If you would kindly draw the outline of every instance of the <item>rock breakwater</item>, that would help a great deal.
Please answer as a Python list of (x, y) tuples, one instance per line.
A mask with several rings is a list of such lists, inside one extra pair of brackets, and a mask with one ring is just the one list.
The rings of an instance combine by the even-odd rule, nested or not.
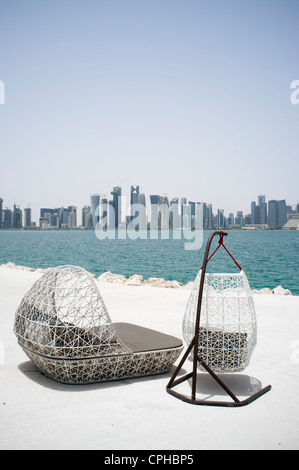
[[(192, 280), (184, 284), (175, 280), (165, 280), (164, 278), (150, 277), (148, 279), (144, 279), (142, 275), (134, 274), (128, 278), (122, 275), (113, 273), (109, 271), (106, 271), (96, 278), (96, 274), (91, 274), (98, 282), (104, 282), (127, 285), (128, 286), (147, 286), (176, 289), (192, 289), (193, 285)], [(266, 287), (261, 289), (253, 289), (252, 294), (281, 295), (292, 295), (291, 291), (280, 285), (272, 289)], [(43, 273), (46, 272), (47, 268), (33, 268), (15, 264), (9, 261), (8, 263), (0, 265), (0, 268), (16, 269), (19, 270)]]

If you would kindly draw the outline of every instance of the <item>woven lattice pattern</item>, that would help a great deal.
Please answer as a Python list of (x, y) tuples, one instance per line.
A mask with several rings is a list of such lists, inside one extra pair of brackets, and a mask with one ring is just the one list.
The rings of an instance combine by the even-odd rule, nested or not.
[(168, 372), (179, 355), (181, 348), (175, 348), (177, 349), (161, 350), (139, 353), (90, 358), (82, 360), (61, 360), (37, 355), (29, 351), (25, 351), (34, 364), (47, 376), (59, 382), (71, 384), (79, 384), (96, 383), (138, 377), (160, 374)]
[(14, 331), (20, 344), (27, 355), (44, 374), (59, 381), (69, 383), (87, 383), (166, 372), (171, 366), (181, 352), (181, 348), (143, 353), (133, 353), (120, 339), (112, 323), (103, 300), (90, 273), (81, 268), (73, 266), (64, 266), (56, 268), (49, 269), (32, 287), (24, 297), (16, 313)]
[(105, 305), (91, 275), (81, 268), (70, 266), (64, 266), (53, 269), (49, 269), (41, 279), (36, 282), (24, 297), (16, 313), (15, 331), (22, 346), (34, 352), (51, 357), (76, 358), (80, 359), (91, 356), (129, 353), (128, 349), (123, 347), (118, 339)]
[[(248, 364), (256, 343), (257, 332), (256, 327), (256, 314), (250, 287), (245, 273), (242, 271), (236, 274), (218, 273), (212, 274), (206, 273), (201, 309), (198, 354), (214, 372), (232, 372), (244, 370)], [(190, 343), (194, 336), (199, 287), (201, 275), (201, 269), (194, 283), (186, 308), (183, 323), (183, 335), (186, 342)]]

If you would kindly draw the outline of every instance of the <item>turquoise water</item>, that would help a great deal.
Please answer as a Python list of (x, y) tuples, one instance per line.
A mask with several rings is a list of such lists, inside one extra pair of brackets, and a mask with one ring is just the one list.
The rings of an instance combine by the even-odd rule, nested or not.
[[(40, 267), (44, 268), (67, 264), (77, 265), (83, 267), (97, 276), (106, 271), (121, 274), (127, 277), (135, 273), (140, 274), (146, 279), (153, 276), (185, 283), (194, 279), (203, 260), (205, 244), (210, 232), (204, 230), (204, 245), (199, 251), (184, 250), (184, 239), (132, 240), (128, 238), (121, 240), (98, 239), (93, 231), (2, 231), (0, 233), (0, 265), (9, 262), (35, 268)], [(290, 232), (280, 231), (229, 231), (224, 243), (245, 271), (247, 275), (252, 288), (274, 287), (280, 285), (291, 290), (294, 295), (299, 295), (299, 278), (298, 274), (299, 258), (299, 231)], [(208, 265), (208, 271), (221, 272), (233, 272), (238, 270), (231, 259), (221, 247)], [(217, 237), (215, 237), (210, 252), (217, 246)]]

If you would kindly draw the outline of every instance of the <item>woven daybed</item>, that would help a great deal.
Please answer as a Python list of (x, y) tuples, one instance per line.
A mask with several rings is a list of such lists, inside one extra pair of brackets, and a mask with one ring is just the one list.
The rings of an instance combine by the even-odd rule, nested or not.
[(127, 323), (112, 323), (106, 307), (92, 275), (82, 268), (74, 266), (62, 266), (48, 270), (32, 287), (24, 297), (16, 313), (14, 329), (18, 342), (26, 354), (43, 374), (60, 382), (72, 384), (94, 383), (163, 373), (168, 372), (184, 347), (180, 339), (154, 330)]

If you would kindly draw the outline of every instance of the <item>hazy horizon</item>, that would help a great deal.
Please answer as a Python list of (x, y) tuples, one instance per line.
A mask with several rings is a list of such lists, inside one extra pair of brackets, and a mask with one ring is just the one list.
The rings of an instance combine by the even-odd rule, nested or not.
[(4, 199), (4, 206), (18, 204), (23, 208), (30, 203), (34, 221), (38, 220), (40, 208), (76, 205), (79, 209), (90, 202), (90, 195), (94, 193), (110, 195), (113, 186), (120, 186), (128, 198), (130, 185), (138, 185), (146, 195), (158, 194), (211, 203), (214, 210), (224, 209), (226, 215), (242, 210), (250, 213), (250, 203), (262, 194), (268, 199), (286, 199), (290, 206), (299, 202), (298, 182), (299, 106), (291, 102), (291, 83), (299, 78), (298, 23), (299, 3), (294, 0), (211, 1), (187, 0), (140, 1), (135, 0), (59, 1), (46, 2), (2, 0), (0, 24), (0, 80), (5, 84), (5, 104), (0, 104), (0, 139), (1, 173), (0, 197)]

